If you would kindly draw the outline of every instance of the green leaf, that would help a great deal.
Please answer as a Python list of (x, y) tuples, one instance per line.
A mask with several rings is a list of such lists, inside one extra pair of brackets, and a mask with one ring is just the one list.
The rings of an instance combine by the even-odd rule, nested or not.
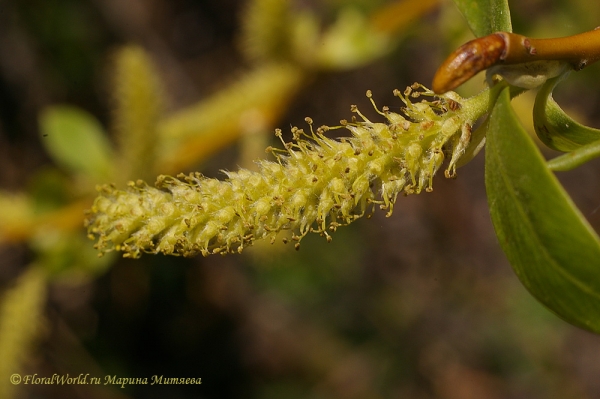
[(540, 89), (536, 97), (533, 112), (534, 127), (537, 134), (541, 141), (549, 147), (556, 150), (566, 152), (576, 150), (583, 146), (594, 142), (600, 140), (600, 130), (582, 125), (567, 115), (554, 100), (552, 96), (552, 91), (558, 83), (565, 75), (548, 80)]
[(389, 37), (374, 29), (364, 15), (352, 7), (348, 7), (339, 12), (337, 21), (322, 35), (317, 53), (318, 62), (321, 67), (329, 69), (350, 69), (366, 64), (388, 52), (390, 48), (390, 42)]
[(99, 180), (105, 180), (111, 177), (112, 171), (111, 163), (113, 159), (112, 150), (101, 125), (92, 115), (78, 108), (67, 106), (54, 106), (45, 110), (40, 117), (40, 123), (41, 139), (47, 150), (54, 160), (63, 167), (74, 173), (81, 173)]
[(33, 235), (28, 244), (37, 255), (37, 266), (41, 268), (46, 272), (49, 279), (69, 279), (76, 281), (93, 279), (106, 271), (117, 257), (117, 253), (110, 253), (109, 256), (98, 257), (98, 252), (90, 243), (89, 239), (78, 231), (61, 231), (49, 228), (38, 234)]
[(510, 16), (510, 12), (508, 0), (454, 0), (454, 2), (466, 19), (470, 28), (477, 37), (485, 36), (495, 32), (501, 31), (512, 32), (512, 26)]
[(553, 171), (567, 171), (580, 166), (596, 158), (600, 157), (600, 140), (582, 146), (576, 150), (555, 158), (547, 162), (548, 168)]
[(566, 321), (585, 329), (600, 333), (600, 239), (574, 205), (570, 198), (547, 167), (538, 149), (519, 123), (511, 107), (508, 90), (504, 90), (495, 105), (490, 118), (490, 126), (487, 136), (485, 179), (492, 220), (500, 243), (517, 275), (533, 296)]

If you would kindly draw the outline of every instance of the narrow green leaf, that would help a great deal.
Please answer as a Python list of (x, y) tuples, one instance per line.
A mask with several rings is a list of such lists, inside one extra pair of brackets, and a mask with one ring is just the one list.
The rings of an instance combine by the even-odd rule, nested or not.
[(104, 180), (111, 176), (111, 164), (113, 157), (110, 145), (100, 123), (90, 114), (78, 108), (67, 106), (54, 106), (45, 110), (40, 117), (41, 140), (52, 157), (58, 164), (74, 173), (82, 173), (98, 180)]
[(499, 98), (491, 114), (486, 149), (486, 185), (492, 220), (500, 243), (517, 275), (533, 296), (566, 321), (593, 332), (600, 333), (600, 240), (547, 167), (538, 149), (519, 123), (510, 105), (509, 93), (506, 89)]
[(591, 143), (600, 140), (600, 130), (582, 125), (567, 115), (554, 100), (552, 96), (552, 92), (557, 84), (566, 75), (564, 75), (548, 80), (540, 89), (536, 97), (533, 112), (534, 127), (537, 134), (541, 141), (549, 147), (556, 150), (566, 152), (572, 151)]
[(501, 31), (512, 32), (512, 27), (508, 0), (454, 0), (454, 2), (467, 21), (470, 28), (477, 37), (485, 36), (495, 32)]
[(548, 161), (547, 165), (550, 170), (555, 171), (568, 171), (580, 166), (596, 158), (600, 157), (600, 140), (582, 146), (575, 150)]

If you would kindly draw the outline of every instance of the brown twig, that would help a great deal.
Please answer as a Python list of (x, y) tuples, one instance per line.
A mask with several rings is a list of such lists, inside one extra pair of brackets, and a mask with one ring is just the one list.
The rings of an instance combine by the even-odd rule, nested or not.
[(522, 35), (506, 32), (499, 32), (467, 42), (452, 53), (441, 65), (434, 76), (432, 87), (434, 92), (441, 93), (454, 89), (481, 71), (496, 65), (506, 65), (523, 64), (540, 61), (563, 61), (568, 63), (576, 70), (580, 70), (594, 62), (600, 60), (600, 28), (568, 37), (545, 39), (533, 39)]

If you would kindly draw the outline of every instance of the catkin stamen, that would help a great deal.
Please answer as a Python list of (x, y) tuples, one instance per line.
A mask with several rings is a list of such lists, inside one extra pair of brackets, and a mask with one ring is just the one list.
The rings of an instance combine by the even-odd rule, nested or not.
[[(385, 117), (385, 123), (370, 122), (354, 105), (350, 110), (362, 120), (340, 121), (340, 126), (314, 128), (312, 118), (305, 118), (310, 134), (296, 127), (292, 128), (292, 142), (286, 142), (280, 129), (274, 135), (281, 141), (283, 148), (268, 147), (266, 151), (274, 155), (275, 161), (258, 161), (258, 172), (241, 169), (235, 172), (225, 171), (226, 180), (210, 179), (199, 173), (174, 177), (158, 176), (155, 189), (140, 181), (129, 184), (124, 191), (107, 184), (99, 188), (99, 195), (87, 217), (88, 234), (98, 240), (96, 247), (101, 253), (115, 250), (124, 252), (125, 257), (138, 257), (144, 252), (191, 256), (240, 252), (258, 239), (275, 240), (279, 232), (290, 229), (292, 242), (299, 248), (299, 241), (310, 232), (318, 233), (329, 241), (333, 238), (329, 233), (365, 215), (370, 216), (377, 205), (391, 215), (399, 193), (407, 194), (433, 190), (433, 178), (447, 156), (452, 160), (445, 174), (454, 176), (457, 162), (470, 141), (470, 127), (474, 121), (466, 120), (461, 111), (461, 100), (455, 93), (436, 96), (422, 85), (414, 84), (404, 92), (394, 91), (404, 104), (404, 114), (391, 112), (388, 106), (378, 109), (369, 90), (367, 96), (378, 114)], [(336, 140), (326, 137), (325, 132), (341, 128), (349, 130), (353, 135)], [(410, 98), (432, 97), (432, 101), (413, 103)]]

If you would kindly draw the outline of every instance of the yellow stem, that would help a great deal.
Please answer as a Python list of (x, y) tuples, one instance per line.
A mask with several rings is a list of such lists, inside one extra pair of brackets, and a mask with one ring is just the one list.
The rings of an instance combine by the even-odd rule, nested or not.
[(559, 38), (545, 39), (535, 39), (512, 33), (500, 32), (499, 34), (503, 36), (507, 45), (505, 54), (501, 61), (507, 64), (511, 64), (522, 63), (541, 60), (555, 60), (566, 61), (572, 64), (575, 69), (579, 70), (592, 63), (600, 59), (600, 28), (594, 30), (571, 36)]
[(69, 232), (81, 229), (82, 224), (81, 220), (85, 210), (89, 209), (91, 201), (88, 197), (73, 202), (61, 208), (37, 217), (17, 223), (11, 223), (0, 228), (0, 242), (14, 243), (21, 242), (28, 240), (41, 229), (48, 228), (55, 229), (62, 232)]

